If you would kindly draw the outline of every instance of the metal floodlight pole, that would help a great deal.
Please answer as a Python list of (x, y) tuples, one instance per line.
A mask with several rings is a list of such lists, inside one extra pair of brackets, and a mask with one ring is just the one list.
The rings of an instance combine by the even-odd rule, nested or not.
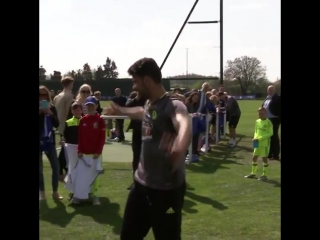
[(188, 79), (188, 48), (186, 48), (186, 76)]
[(220, 0), (220, 85), (223, 85), (223, 74), (224, 70), (223, 61), (223, 0)]
[(167, 54), (160, 67), (161, 71), (168, 58), (176, 43), (182, 32), (190, 17), (197, 4), (199, 0), (196, 0), (188, 15), (183, 24), (174, 41)]

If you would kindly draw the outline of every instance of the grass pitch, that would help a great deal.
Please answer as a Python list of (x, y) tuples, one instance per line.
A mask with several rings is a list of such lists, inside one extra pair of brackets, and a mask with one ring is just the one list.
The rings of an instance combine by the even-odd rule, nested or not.
[[(217, 240), (265, 240), (280, 239), (280, 163), (276, 161), (270, 161), (269, 182), (263, 182), (253, 179), (245, 179), (243, 176), (251, 172), (252, 139), (254, 122), (257, 118), (257, 109), (262, 101), (239, 101), (242, 113), (238, 129), (238, 145), (232, 149), (226, 146), (227, 141), (223, 141), (213, 148), (213, 152), (202, 157), (200, 162), (187, 167), (187, 181), (189, 186), (187, 190), (183, 212), (182, 239)], [(116, 151), (109, 150), (117, 146), (106, 145), (104, 150), (105, 172), (101, 177), (100, 195), (102, 206), (94, 207), (89, 204), (73, 207), (66, 201), (67, 193), (61, 184), (59, 191), (66, 199), (59, 203), (49, 199), (45, 202), (40, 202), (40, 239), (45, 240), (84, 239), (82, 240), (119, 239), (124, 208), (128, 193), (126, 189), (132, 181), (131, 162), (108, 162), (117, 157)], [(44, 171), (47, 191), (50, 193), (51, 170), (47, 162), (45, 164)], [(262, 172), (262, 164), (259, 160), (258, 174)], [(131, 156), (128, 151), (127, 156), (120, 156), (131, 161)], [(146, 239), (154, 239), (151, 230)], [(118, 149), (129, 147), (118, 145)]]

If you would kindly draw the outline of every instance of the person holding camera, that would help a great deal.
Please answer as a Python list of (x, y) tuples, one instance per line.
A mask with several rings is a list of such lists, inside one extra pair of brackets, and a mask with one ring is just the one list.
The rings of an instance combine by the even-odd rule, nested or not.
[(58, 194), (59, 171), (59, 164), (57, 156), (56, 148), (55, 143), (55, 135), (54, 128), (58, 128), (59, 124), (59, 121), (57, 116), (57, 112), (55, 108), (52, 103), (50, 92), (45, 86), (39, 86), (39, 200), (46, 200), (45, 191), (43, 169), (43, 153), (45, 153), (50, 163), (52, 171), (52, 195), (53, 199), (60, 200), (63, 198)]

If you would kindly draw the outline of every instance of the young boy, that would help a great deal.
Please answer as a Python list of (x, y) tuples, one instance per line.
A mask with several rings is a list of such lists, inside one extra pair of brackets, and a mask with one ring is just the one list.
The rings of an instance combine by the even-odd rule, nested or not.
[(255, 127), (254, 138), (252, 139), (254, 147), (254, 150), (252, 160), (252, 173), (244, 177), (249, 178), (254, 178), (256, 177), (257, 167), (257, 163), (258, 157), (261, 157), (263, 161), (263, 171), (262, 176), (257, 180), (265, 181), (269, 179), (267, 179), (268, 161), (268, 157), (270, 145), (270, 139), (273, 134), (273, 127), (271, 121), (265, 117), (267, 116), (266, 109), (262, 107), (261, 106), (258, 110), (259, 119), (255, 121)]
[(78, 143), (78, 128), (80, 120), (82, 116), (82, 106), (80, 103), (76, 102), (74, 102), (71, 107), (71, 110), (73, 117), (69, 119), (65, 122), (65, 126), (63, 134), (63, 139), (64, 143), (68, 143), (77, 145)]
[(73, 196), (72, 192), (73, 192), (71, 181), (72, 182), (71, 178), (72, 170), (73, 170), (78, 159), (77, 153), (78, 135), (78, 128), (80, 120), (82, 116), (82, 106), (79, 102), (74, 102), (71, 106), (71, 112), (73, 116), (73, 117), (69, 119), (65, 122), (65, 126), (62, 139), (63, 144), (65, 149), (64, 153), (65, 153), (67, 157), (65, 157), (69, 160), (67, 164), (67, 169), (70, 169), (65, 180), (66, 184), (66, 188), (71, 192), (69, 195), (69, 201)]
[[(105, 144), (105, 122), (96, 111), (97, 107), (97, 99), (93, 96), (89, 96), (85, 101), (85, 106), (87, 106), (87, 114), (81, 118), (79, 125), (78, 138), (78, 155), (79, 159), (84, 161), (87, 166), (89, 165), (90, 167), (89, 171), (93, 171), (94, 174), (97, 173), (94, 178), (94, 182), (90, 183), (91, 187), (92, 201), (94, 205), (100, 205), (100, 201), (97, 195), (97, 192), (99, 184), (99, 180), (98, 175), (102, 171), (101, 160), (101, 156), (104, 144)], [(78, 198), (74, 198), (73, 202), (77, 203)]]

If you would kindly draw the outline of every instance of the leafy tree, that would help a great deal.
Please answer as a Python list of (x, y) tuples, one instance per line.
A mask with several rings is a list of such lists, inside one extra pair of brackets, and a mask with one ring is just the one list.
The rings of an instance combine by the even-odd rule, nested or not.
[[(194, 88), (197, 89), (201, 88), (201, 87), (204, 82), (208, 82), (213, 88), (215, 83), (219, 84), (219, 82), (215, 80), (204, 80), (207, 78), (211, 78), (215, 76), (206, 76), (193, 73), (190, 73), (187, 75), (184, 74), (180, 75), (166, 77), (166, 79), (170, 79), (170, 83), (172, 88), (176, 87), (192, 89)], [(182, 77), (185, 80), (181, 80)], [(217, 79), (218, 81), (218, 77), (216, 77)]]
[(50, 76), (51, 76), (50, 80), (54, 80), (59, 81), (62, 79), (62, 76), (60, 71), (54, 71), (53, 76), (51, 73)]
[(275, 86), (276, 90), (276, 91), (280, 96), (281, 92), (281, 79), (277, 79), (273, 84)]
[(73, 70), (68, 72), (67, 73), (66, 75), (68, 76), (71, 76), (75, 79), (76, 72)]
[(103, 79), (104, 75), (104, 71), (101, 66), (97, 66), (97, 70), (95, 71), (95, 75), (94, 76), (95, 80), (99, 80)]
[(84, 80), (92, 80), (93, 78), (92, 72), (90, 67), (88, 63), (85, 63), (83, 66), (82, 76)]
[(46, 75), (45, 72), (46, 74), (46, 70), (47, 69), (43, 68), (43, 66), (40, 66), (39, 69), (39, 80), (45, 80), (46, 79)]
[(103, 68), (103, 79), (114, 79), (118, 78), (118, 76), (119, 72), (118, 74), (116, 63), (108, 57), (107, 56), (106, 63), (107, 64), (103, 65), (104, 70)]
[(241, 89), (242, 94), (244, 95), (248, 94), (249, 88), (256, 86), (258, 82), (266, 79), (266, 67), (262, 66), (260, 61), (254, 57), (242, 56), (232, 61), (228, 59), (226, 69), (224, 72), (224, 78), (227, 80), (238, 81)]

